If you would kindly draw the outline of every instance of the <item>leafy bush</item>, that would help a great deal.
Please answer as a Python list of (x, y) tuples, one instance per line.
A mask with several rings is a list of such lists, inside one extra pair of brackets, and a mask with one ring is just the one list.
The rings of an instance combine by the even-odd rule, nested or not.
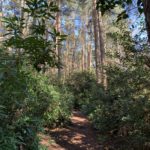
[(148, 86), (150, 79), (149, 69), (142, 66), (137, 66), (133, 68), (133, 67), (126, 69), (121, 69), (116, 67), (112, 67), (108, 68), (108, 88), (106, 92), (105, 97), (97, 106), (95, 104), (95, 110), (88, 115), (92, 121), (95, 128), (108, 135), (119, 137), (122, 139), (124, 147), (119, 147), (116, 149), (125, 149), (130, 148), (139, 149), (139, 150), (148, 148), (150, 136), (150, 124), (149, 119), (150, 111), (150, 99), (149, 86)]
[(52, 95), (51, 105), (49, 105), (48, 109), (45, 111), (44, 116), (44, 121), (46, 126), (51, 127), (55, 127), (60, 125), (64, 125), (66, 123), (70, 120), (70, 117), (72, 109), (72, 101), (73, 97), (71, 93), (68, 92), (65, 88), (64, 86), (64, 89), (59, 89), (58, 87), (52, 86), (49, 88), (51, 89), (50, 91), (51, 97)]
[(103, 97), (104, 92), (103, 92), (104, 90), (102, 86), (98, 84), (94, 75), (94, 74), (87, 71), (83, 71), (85, 72), (79, 72), (74, 74), (67, 80), (66, 84), (71, 92), (73, 93), (75, 99), (74, 102), (74, 107), (77, 108), (82, 108), (83, 111), (87, 113), (91, 111), (92, 111), (93, 107), (95, 106), (97, 102), (96, 100), (100, 97), (102, 96)]
[[(27, 13), (31, 18), (36, 20), (37, 24), (31, 25), (30, 31), (27, 35), (23, 35), (23, 30), (27, 27), (23, 25), (28, 22), (23, 16), (19, 15), (11, 17), (4, 17), (3, 20), (5, 22), (6, 36), (5, 40), (2, 44), (3, 50), (0, 49), (0, 123), (0, 150), (14, 150), (19, 149), (34, 150), (38, 150), (39, 146), (37, 134), (42, 128), (46, 123), (51, 125), (58, 124), (63, 121), (64, 122), (69, 119), (70, 114), (71, 102), (71, 96), (66, 90), (62, 91), (56, 87), (49, 85), (48, 78), (43, 74), (35, 72), (38, 71), (45, 72), (47, 66), (56, 66), (60, 65), (58, 62), (56, 54), (53, 50), (56, 46), (55, 39), (59, 36), (59, 42), (63, 41), (66, 36), (59, 33), (55, 29), (51, 23), (55, 18), (53, 15), (58, 11), (58, 7), (53, 2), (49, 3), (46, 1), (37, 0), (39, 1), (31, 1), (25, 0), (26, 8), (22, 8), (23, 13)], [(49, 30), (45, 27), (48, 26), (44, 23), (48, 20), (52, 20), (49, 22), (50, 26)], [(49, 38), (48, 39), (44, 36), (47, 31)]]
[(37, 133), (41, 127), (41, 119), (44, 112), (50, 101), (50, 95), (47, 90), (47, 88), (44, 84), (45, 81), (44, 76), (39, 75), (33, 70), (29, 66), (17, 64), (17, 59), (15, 55), (10, 55), (1, 51), (0, 67), (1, 71), (0, 76), (0, 99), (1, 99), (0, 103), (3, 107), (1, 113), (5, 114), (0, 118), (1, 122), (0, 127), (1, 136), (0, 137), (1, 149), (5, 150), (6, 149), (12, 149), (16, 150), (21, 145), (27, 149), (38, 149), (38, 142)]
[(68, 121), (71, 114), (72, 102), (72, 96), (66, 89), (60, 90), (58, 87), (50, 85), (48, 78), (44, 75), (36, 72), (31, 66), (24, 63), (20, 65), (15, 63), (17, 59), (12, 55), (8, 55), (2, 52), (1, 51), (2, 56), (8, 59), (1, 59), (0, 64), (1, 71), (0, 76), (0, 100), (1, 98), (0, 105), (0, 123), (1, 121), (0, 128), (0, 148), (3, 150), (13, 149), (16, 150), (20, 146), (21, 146), (28, 150), (33, 149), (38, 149), (38, 141), (37, 132), (41, 131), (43, 124), (51, 126), (60, 125), (60, 123), (64, 123)]
[(116, 149), (126, 150), (124, 149), (130, 148), (139, 150), (149, 148), (150, 130), (150, 98), (149, 87), (150, 75), (149, 68), (145, 67), (145, 65), (137, 60), (136, 65), (135, 63), (127, 64), (127, 66), (122, 68), (115, 66), (108, 66), (107, 71), (108, 85), (107, 90), (104, 90), (103, 86), (97, 83), (93, 74), (86, 72), (76, 73), (71, 76), (67, 81), (67, 85), (72, 92), (75, 97), (75, 106), (79, 108), (87, 114), (92, 122), (94, 128), (100, 131), (105, 137), (105, 135), (110, 138), (116, 139)]

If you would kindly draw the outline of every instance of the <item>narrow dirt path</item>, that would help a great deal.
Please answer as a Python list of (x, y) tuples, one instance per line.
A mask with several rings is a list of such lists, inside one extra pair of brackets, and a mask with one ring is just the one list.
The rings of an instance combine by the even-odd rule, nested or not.
[(74, 111), (72, 116), (71, 118), (71, 122), (72, 122), (70, 126), (63, 128), (58, 128), (48, 131), (47, 130), (47, 135), (43, 135), (42, 138), (41, 144), (47, 146), (48, 150), (102, 150), (102, 148), (100, 144), (99, 145), (96, 138), (96, 134), (95, 132), (92, 128), (90, 123), (86, 117), (78, 111)]

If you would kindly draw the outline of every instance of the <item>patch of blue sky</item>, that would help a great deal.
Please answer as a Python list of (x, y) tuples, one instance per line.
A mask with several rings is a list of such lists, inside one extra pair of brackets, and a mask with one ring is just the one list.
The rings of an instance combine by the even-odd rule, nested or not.
[(19, 9), (18, 11), (17, 6), (15, 2), (8, 0), (1, 0), (2, 6), (2, 8), (1, 8), (3, 12), (3, 14), (4, 16), (15, 15), (19, 16), (20, 14)]
[(75, 21), (74, 19), (75, 29), (75, 35), (78, 36), (79, 34), (79, 32), (82, 26), (81, 21), (81, 20), (80, 16), (76, 16)]
[(145, 29), (145, 19), (144, 14), (140, 14), (137, 7), (137, 0), (133, 0), (132, 3), (132, 5), (131, 5), (126, 8), (129, 16), (129, 27), (132, 33), (133, 34), (131, 34), (134, 39), (138, 34), (142, 40), (143, 37), (143, 39), (147, 38), (147, 35), (146, 30), (142, 30)]

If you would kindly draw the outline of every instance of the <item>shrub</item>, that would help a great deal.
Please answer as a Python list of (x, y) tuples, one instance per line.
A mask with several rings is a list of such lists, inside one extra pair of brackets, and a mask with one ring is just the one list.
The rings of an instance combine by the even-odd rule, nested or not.
[(149, 80), (150, 75), (148, 69), (138, 66), (133, 68), (129, 68), (125, 70), (120, 68), (114, 67), (109, 68), (108, 77), (108, 88), (105, 95), (103, 100), (99, 96), (100, 103), (95, 108), (93, 112), (91, 112), (89, 116), (95, 128), (108, 135), (115, 137), (119, 137), (119, 141), (122, 140), (122, 146), (115, 148), (124, 150), (128, 148), (132, 149), (131, 148), (139, 150), (149, 148), (148, 145), (150, 137), (150, 124), (149, 119), (150, 111), (150, 99), (148, 83), (149, 83), (150, 79)]
[(20, 64), (16, 64), (17, 57), (12, 55), (7, 54), (1, 51), (1, 57), (5, 57), (5, 59), (0, 59), (0, 66), (1, 70), (0, 75), (0, 123), (1, 121), (0, 128), (0, 149), (5, 150), (15, 150), (20, 146), (26, 149), (30, 150), (34, 150), (38, 149), (39, 144), (38, 143), (39, 140), (37, 136), (37, 132), (41, 131), (43, 125), (52, 126), (60, 125), (68, 121), (71, 114), (72, 104), (72, 96), (65, 87), (63, 89), (56, 86), (50, 85), (48, 78), (44, 74), (38, 73), (27, 63), (23, 60)]
[(61, 126), (65, 124), (70, 121), (70, 116), (72, 111), (73, 103), (72, 105), (73, 98), (72, 94), (65, 89), (65, 87), (62, 89), (59, 88), (55, 86), (50, 86), (50, 93), (52, 97), (51, 101), (51, 105), (49, 105), (48, 109), (45, 111), (44, 116), (44, 121), (46, 126), (51, 127)]
[(1, 71), (0, 76), (0, 103), (3, 107), (1, 113), (4, 113), (3, 117), (1, 117), (0, 132), (1, 149), (5, 150), (12, 149), (17, 149), (17, 147), (22, 146), (27, 149), (38, 149), (38, 138), (36, 134), (42, 126), (42, 116), (46, 109), (50, 103), (51, 97), (48, 90), (48, 85), (45, 84), (46, 80), (43, 75), (38, 74), (29, 66), (17, 64), (16, 61), (17, 60), (16, 56), (11, 55), (1, 52), (1, 56), (6, 59), (1, 59), (0, 64)]
[(103, 87), (98, 84), (94, 75), (94, 74), (87, 71), (83, 71), (85, 72), (79, 72), (74, 74), (68, 79), (66, 83), (69, 89), (73, 94), (75, 99), (74, 102), (74, 107), (76, 108), (80, 108), (87, 113), (91, 111), (96, 104), (99, 97), (103, 96)]

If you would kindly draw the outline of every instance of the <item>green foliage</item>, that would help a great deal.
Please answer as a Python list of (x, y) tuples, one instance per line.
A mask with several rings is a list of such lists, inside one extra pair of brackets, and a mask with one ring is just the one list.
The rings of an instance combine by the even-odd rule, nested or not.
[[(118, 21), (119, 21), (123, 19), (125, 19), (129, 17), (128, 15), (128, 11), (131, 11), (127, 9), (128, 4), (129, 6), (133, 4), (135, 2), (132, 0), (106, 0), (108, 1), (104, 0), (98, 0), (97, 3), (97, 9), (101, 9), (99, 10), (103, 13), (101, 14), (107, 13), (105, 12), (113, 9), (117, 6), (120, 6), (125, 10), (121, 12), (118, 16), (117, 22)], [(143, 1), (141, 0), (137, 0), (137, 8), (140, 14), (142, 14), (144, 12), (143, 7)]]
[[(106, 67), (108, 84), (106, 91), (100, 84), (96, 82), (94, 75), (88, 72), (75, 73), (67, 80), (67, 85), (72, 92), (75, 97), (75, 105), (88, 115), (95, 129), (99, 130), (101, 134), (105, 137), (105, 142), (109, 140), (109, 138), (113, 138), (113, 141), (116, 142), (115, 148), (119, 150), (134, 149), (139, 150), (149, 148), (150, 130), (150, 117), (149, 119), (150, 111), (150, 91), (149, 87), (150, 83), (150, 75), (149, 68), (145, 62), (146, 51), (139, 52), (133, 51), (129, 51), (133, 45), (127, 45), (127, 43), (132, 39), (128, 38), (125, 41), (121, 40), (121, 41), (126, 49), (125, 53), (123, 60), (122, 59), (123, 64), (119, 66), (114, 64)], [(133, 41), (130, 42), (133, 44)]]
[(108, 87), (106, 96), (105, 101), (102, 101), (99, 105), (95, 106), (95, 110), (89, 115), (93, 123), (94, 127), (101, 131), (102, 133), (109, 134), (112, 136), (119, 136), (124, 144), (124, 149), (128, 148), (141, 149), (146, 148), (145, 143), (149, 143), (150, 133), (149, 118), (150, 102), (149, 83), (150, 79), (149, 68), (145, 67), (141, 60), (140, 55), (136, 61), (136, 65), (130, 62), (131, 67), (129, 65), (123, 68), (117, 67), (112, 66), (107, 69), (108, 81)]
[(52, 24), (55, 18), (54, 16), (57, 11), (58, 11), (58, 7), (52, 2), (50, 4), (45, 0), (46, 1), (37, 0), (33, 1), (29, 0), (26, 0), (26, 7), (24, 8), (22, 13), (28, 13), (28, 14), (32, 19), (32, 24), (27, 28), (29, 28), (25, 36), (24, 34), (25, 30), (27, 30), (25, 25), (27, 21), (26, 18), (22, 18), (22, 16), (15, 16), (7, 18), (5, 17), (3, 22), (6, 24), (6, 31), (7, 29), (5, 36), (10, 36), (5, 40), (4, 45), (7, 47), (13, 48), (19, 56), (26, 55), (26, 57), (30, 60), (30, 64), (32, 64), (38, 71), (43, 70), (41, 71), (45, 71), (47, 67), (57, 67), (61, 65), (58, 63), (58, 57), (55, 52), (56, 44), (56, 38), (58, 38), (59, 43), (66, 39), (66, 35), (62, 35), (57, 31), (56, 30)]
[(126, 19), (130, 16), (125, 12), (127, 11), (124, 11), (118, 15), (117, 22), (123, 19)]
[[(1, 119), (0, 130), (1, 128), (1, 137), (0, 135), (1, 146), (0, 148), (4, 150), (11, 149), (12, 149), (16, 150), (19, 145), (23, 145), (25, 147), (29, 149), (37, 149), (38, 145), (37, 141), (38, 141), (37, 135), (36, 134), (40, 125), (36, 116), (31, 113), (32, 108), (30, 104), (31, 104), (32, 101), (36, 102), (37, 101), (36, 97), (33, 96), (31, 91), (33, 90), (29, 83), (33, 80), (31, 73), (27, 71), (26, 71), (21, 67), (16, 65), (15, 62), (15, 56), (7, 55), (2, 54), (1, 57), (5, 57), (5, 59), (1, 59), (0, 64), (1, 71), (0, 76), (1, 76), (0, 81), (0, 96), (1, 102), (0, 100), (0, 105), (4, 106), (3, 112), (4, 114), (2, 118)], [(37, 86), (35, 81), (35, 84), (32, 86)]]
[[(38, 149), (38, 141), (37, 132), (41, 131), (43, 125), (48, 126), (55, 126), (62, 125), (68, 121), (71, 114), (72, 106), (72, 96), (65, 88), (62, 90), (55, 86), (50, 85), (47, 77), (42, 74), (37, 73), (31, 66), (24, 63), (22, 65), (16, 66), (15, 61), (15, 56), (7, 55), (7, 59), (1, 60), (0, 65), (1, 70), (0, 77), (0, 100), (1, 98), (0, 105), (0, 122), (1, 120), (0, 129), (0, 141), (2, 150), (12, 149), (16, 150), (18, 146), (22, 145), (26, 149), (30, 150), (34, 149)], [(6, 57), (3, 52), (3, 57), (4, 55), (6, 59)]]
[(45, 112), (44, 115), (44, 122), (45, 126), (51, 127), (62, 126), (70, 121), (70, 117), (73, 105), (72, 100), (73, 102), (73, 97), (71, 93), (66, 90), (64, 86), (63, 89), (61, 89), (55, 86), (51, 86), (50, 93), (52, 96), (52, 100), (51, 104)]
[[(27, 13), (28, 13), (34, 22), (34, 18), (36, 23), (31, 26), (31, 29), (28, 36), (23, 35), (26, 20), (18, 16), (4, 18), (4, 22), (6, 26), (6, 39), (3, 43), (2, 48), (4, 49), (0, 49), (0, 123), (0, 150), (14, 150), (21, 149), (32, 150), (36, 150), (40, 149), (39, 144), (39, 139), (37, 133), (41, 131), (44, 125), (60, 125), (60, 124), (68, 121), (71, 114), (71, 102), (72, 96), (65, 90), (61, 90), (58, 88), (51, 85), (48, 79), (44, 74), (36, 72), (36, 70), (40, 71), (43, 65), (43, 73), (47, 66), (57, 66), (56, 54), (53, 52), (56, 46), (55, 41), (56, 37), (60, 37), (59, 40), (61, 41), (65, 39), (65, 35), (60, 35), (52, 26), (50, 32), (46, 27), (46, 22), (52, 21), (54, 18), (53, 14), (58, 11), (57, 6), (52, 3), (48, 4), (47, 1), (39, 0), (32, 1), (26, 0), (27, 7), (22, 10)], [(50, 39), (47, 39), (44, 35), (48, 31)]]
[[(108, 0), (110, 1), (102, 0), (98, 0), (97, 3), (97, 8), (101, 8), (100, 9), (103, 14), (107, 11), (113, 9), (118, 5), (122, 6), (124, 8), (128, 5), (132, 4), (133, 2), (133, 0)], [(140, 13), (144, 12), (143, 11), (143, 4), (142, 0), (137, 0), (137, 6)]]
[(104, 97), (104, 91), (103, 87), (99, 84), (98, 84), (94, 74), (90, 72), (86, 71), (84, 72), (80, 72), (76, 73), (71, 76), (70, 77), (67, 81), (67, 83), (66, 83), (71, 92), (73, 93), (74, 97), (74, 107), (76, 108), (80, 108), (86, 113), (88, 113), (92, 111), (97, 103), (99, 102), (97, 101), (99, 97)]
[(71, 92), (72, 90), (74, 97), (75, 95), (75, 102), (74, 107), (77, 108), (81, 106), (82, 101), (84, 101), (84, 99), (88, 98), (88, 95), (87, 95), (92, 88), (95, 83), (96, 85), (96, 80), (93, 74), (92, 74), (88, 72), (80, 72), (78, 73), (73, 74), (70, 78), (69, 76), (69, 79), (67, 81), (67, 83), (66, 83), (68, 87), (70, 90)]
[[(39, 142), (38, 133), (45, 127), (52, 127), (61, 126), (69, 122), (69, 120), (73, 107), (79, 108), (88, 115), (95, 129), (99, 130), (104, 136), (103, 140), (107, 140), (107, 136), (115, 138), (118, 137), (123, 144), (115, 147), (118, 149), (134, 149), (139, 150), (149, 148), (150, 130), (150, 91), (149, 87), (150, 83), (149, 60), (145, 51), (139, 52), (135, 51), (135, 43), (129, 35), (128, 31), (117, 33), (112, 32), (106, 35), (116, 40), (125, 50), (121, 61), (120, 66), (114, 65), (106, 67), (108, 83), (107, 90), (100, 84), (98, 84), (93, 74), (89, 72), (79, 72), (71, 75), (64, 85), (59, 81), (45, 76), (41, 71), (45, 72), (47, 67), (59, 66), (58, 59), (54, 51), (56, 47), (56, 37), (60, 43), (65, 39), (66, 35), (61, 35), (52, 25), (55, 19), (55, 14), (58, 10), (58, 7), (53, 2), (49, 3), (45, 0), (26, 0), (26, 8), (23, 8), (23, 12), (28, 14), (32, 21), (32, 25), (29, 26), (29, 31), (27, 35), (23, 34), (25, 28), (26, 18), (22, 18), (22, 16), (15, 16), (8, 18), (4, 18), (7, 32), (6, 35), (6, 39), (3, 44), (3, 49), (0, 49), (0, 150), (15, 150), (19, 149), (32, 150), (46, 149), (43, 147), (39, 146)], [(131, 4), (132, 0), (112, 0), (108, 1), (100, 0), (97, 4), (101, 9), (102, 13), (110, 9), (113, 9), (116, 5), (120, 5), (124, 8), (126, 4)], [(118, 16), (118, 20), (128, 17), (126, 11), (124, 11)], [(142, 12), (142, 2), (139, 0), (137, 3), (140, 12)], [(48, 37), (44, 34), (47, 33)]]

